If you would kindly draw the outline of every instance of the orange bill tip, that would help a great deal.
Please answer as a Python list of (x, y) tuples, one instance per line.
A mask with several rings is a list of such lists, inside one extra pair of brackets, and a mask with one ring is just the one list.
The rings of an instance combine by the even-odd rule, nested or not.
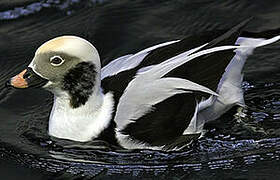
[(27, 82), (24, 78), (25, 77), (23, 77), (27, 70), (26, 69), (24, 70), (20, 73), (12, 78), (11, 79), (10, 83), (13, 87), (18, 88), (26, 88), (28, 87), (28, 83)]

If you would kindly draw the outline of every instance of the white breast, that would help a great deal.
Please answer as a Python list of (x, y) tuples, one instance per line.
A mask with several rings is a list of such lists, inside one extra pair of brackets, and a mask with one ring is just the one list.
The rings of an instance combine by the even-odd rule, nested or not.
[(81, 107), (73, 109), (69, 103), (69, 96), (65, 93), (59, 96), (55, 96), (54, 103), (50, 117), (49, 122), (49, 130), (48, 128), (49, 135), (59, 138), (72, 140), (76, 141), (85, 142), (97, 137), (109, 124), (111, 119), (111, 115), (113, 110), (113, 96), (110, 92), (105, 95), (101, 94), (98, 96), (91, 96), (85, 105), (82, 105)]

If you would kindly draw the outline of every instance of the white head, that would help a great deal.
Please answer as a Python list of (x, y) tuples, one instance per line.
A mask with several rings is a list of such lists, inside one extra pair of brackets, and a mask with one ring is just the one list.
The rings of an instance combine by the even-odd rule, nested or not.
[(32, 61), (26, 70), (23, 71), (18, 75), (12, 78), (10, 82), (11, 85), (17, 88), (24, 88), (36, 86), (37, 87), (42, 87), (52, 92), (57, 96), (66, 92), (70, 98), (70, 103), (73, 108), (78, 107), (86, 102), (89, 96), (100, 91), (100, 70), (101, 68), (99, 55), (95, 47), (89, 42), (77, 36), (61, 36), (48, 41), (43, 44), (38, 48)]

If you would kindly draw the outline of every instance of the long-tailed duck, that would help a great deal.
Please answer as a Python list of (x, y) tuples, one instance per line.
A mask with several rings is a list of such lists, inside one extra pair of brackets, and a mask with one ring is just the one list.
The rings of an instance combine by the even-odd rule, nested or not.
[[(10, 85), (17, 88), (40, 87), (52, 92), (54, 96), (54, 102), (49, 119), (48, 132), (50, 136), (76, 141), (85, 142), (94, 139), (100, 139), (130, 149), (144, 148), (166, 150), (181, 148), (174, 143), (184, 137), (201, 134), (204, 123), (216, 119), (236, 105), (244, 106), (243, 92), (241, 88), (242, 76), (242, 70), (247, 56), (251, 54), (254, 48), (262, 46), (278, 41), (280, 36), (268, 39), (239, 37), (241, 29), (248, 23), (245, 21), (221, 35), (201, 36), (199, 38), (189, 37), (182, 40), (177, 40), (156, 45), (143, 50), (135, 54), (126, 55), (112, 61), (104, 67), (101, 68), (99, 55), (95, 47), (89, 42), (79, 37), (73, 36), (61, 36), (48, 41), (38, 48), (32, 61), (28, 67), (9, 81)], [(212, 41), (209, 37), (214, 37)]]

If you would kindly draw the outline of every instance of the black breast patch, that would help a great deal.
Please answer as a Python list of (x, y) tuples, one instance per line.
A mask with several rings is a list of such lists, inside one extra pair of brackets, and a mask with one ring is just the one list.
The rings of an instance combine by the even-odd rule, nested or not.
[(68, 73), (64, 76), (62, 89), (68, 91), (71, 97), (70, 103), (71, 107), (76, 108), (80, 107), (80, 106), (85, 104), (90, 96), (93, 92), (93, 88), (95, 84), (96, 73), (96, 68), (94, 64), (90, 62), (82, 62), (78, 64), (74, 67), (75, 68), (70, 69)]

